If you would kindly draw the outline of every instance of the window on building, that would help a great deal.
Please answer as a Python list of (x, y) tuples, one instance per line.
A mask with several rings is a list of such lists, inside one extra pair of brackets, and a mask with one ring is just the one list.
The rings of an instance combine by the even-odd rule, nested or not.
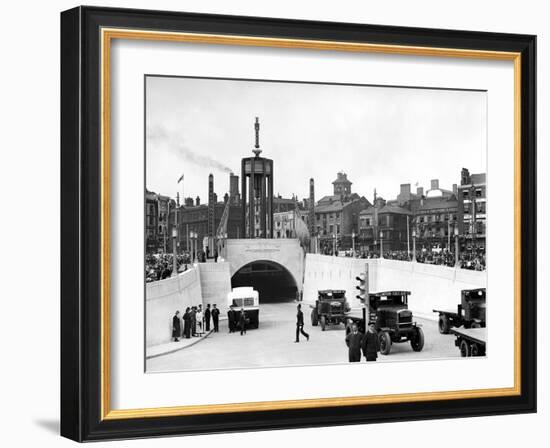
[(329, 225), (329, 233), (333, 233), (333, 225), (331, 225), (333, 224)]
[(463, 190), (463, 197), (464, 199), (468, 199), (469, 197), (469, 191), (467, 190)]
[(480, 188), (476, 188), (475, 193), (476, 197), (480, 198), (481, 196), (482, 198), (482, 189)]

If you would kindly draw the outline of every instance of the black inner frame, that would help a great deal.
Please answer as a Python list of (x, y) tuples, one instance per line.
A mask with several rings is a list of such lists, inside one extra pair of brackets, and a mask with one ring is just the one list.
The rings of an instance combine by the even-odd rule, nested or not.
[[(61, 321), (61, 435), (79, 441), (290, 428), (534, 412), (536, 408), (536, 242), (536, 36), (524, 35), (292, 20), (91, 7), (79, 7), (61, 13)], [(100, 421), (101, 392), (100, 355), (101, 266), (100, 235), (101, 228), (100, 125), (101, 84), (100, 27), (290, 38), (516, 52), (521, 53), (521, 358), (521, 395), (516, 396), (301, 409)]]

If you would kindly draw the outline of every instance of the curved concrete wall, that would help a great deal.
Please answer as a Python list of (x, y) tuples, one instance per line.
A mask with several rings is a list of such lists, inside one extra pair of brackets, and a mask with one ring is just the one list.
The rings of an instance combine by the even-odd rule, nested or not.
[(408, 304), (415, 314), (421, 317), (436, 319), (437, 315), (432, 312), (433, 308), (450, 309), (455, 309), (460, 300), (460, 291), (464, 289), (486, 287), (486, 273), (425, 264), (383, 259), (358, 259), (311, 254), (307, 254), (305, 265), (304, 288), (304, 301), (309, 302), (315, 301), (319, 289), (345, 289), (351, 306), (356, 308), (362, 304), (355, 298), (358, 292), (356, 288), (357, 284), (356, 276), (365, 271), (365, 264), (369, 264), (369, 291), (398, 290), (408, 290), (412, 292)]
[(359, 259), (343, 257), (338, 257), (315, 254), (307, 254), (305, 261), (305, 270), (303, 292), (303, 301), (313, 303), (317, 298), (317, 291), (324, 289), (341, 289), (346, 290), (349, 303), (353, 307), (361, 306), (361, 302), (355, 298), (359, 291), (356, 290), (357, 282), (356, 277), (365, 271), (365, 265), (369, 263), (369, 279), (372, 291), (372, 285), (375, 278), (375, 274), (372, 267), (372, 260)]
[(487, 283), (486, 272), (480, 272), (441, 266), (392, 260), (378, 260), (378, 264), (376, 276), (376, 286), (379, 290), (400, 289), (406, 289), (412, 291), (409, 300), (409, 306), (417, 316), (436, 319), (437, 315), (431, 310), (436, 309), (456, 309), (461, 299), (461, 290), (482, 287), (486, 287)]
[(146, 346), (148, 347), (159, 344), (169, 342), (172, 334), (172, 319), (176, 310), (180, 310), (180, 319), (186, 307), (195, 306), (202, 303), (202, 295), (199, 270), (196, 268), (192, 268), (187, 271), (176, 276), (163, 280), (146, 284)]

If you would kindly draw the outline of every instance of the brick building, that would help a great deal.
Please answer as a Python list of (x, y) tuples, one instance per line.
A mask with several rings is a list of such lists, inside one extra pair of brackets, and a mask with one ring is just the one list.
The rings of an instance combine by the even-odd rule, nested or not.
[(358, 234), (358, 222), (360, 212), (370, 206), (369, 201), (365, 198), (360, 196), (356, 193), (352, 193), (351, 188), (352, 182), (348, 181), (346, 173), (337, 173), (337, 178), (333, 183), (333, 195), (323, 197), (316, 203), (315, 210), (315, 222), (314, 227), (319, 240), (321, 251), (330, 251), (335, 240), (338, 250), (345, 250), (352, 247), (352, 234)]
[(176, 203), (168, 197), (150, 191), (146, 191), (145, 200), (145, 223), (146, 249), (147, 253), (167, 252), (170, 236), (168, 221), (168, 217), (171, 209), (175, 209)]
[(457, 215), (458, 227), (462, 240), (462, 250), (485, 250), (486, 238), (486, 216), (487, 210), (486, 187), (486, 173), (470, 174), (469, 169), (463, 168), (461, 174), (461, 181), (458, 187), (458, 210)]

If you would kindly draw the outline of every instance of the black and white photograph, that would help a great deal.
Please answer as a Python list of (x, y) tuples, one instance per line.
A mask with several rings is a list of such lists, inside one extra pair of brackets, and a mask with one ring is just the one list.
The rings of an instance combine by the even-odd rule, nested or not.
[(487, 356), (486, 235), (488, 214), (487, 163), (487, 92), (483, 90), (296, 82), (280, 80), (235, 79), (145, 75), (145, 261), (145, 372), (157, 372), (278, 367), (463, 358)]

